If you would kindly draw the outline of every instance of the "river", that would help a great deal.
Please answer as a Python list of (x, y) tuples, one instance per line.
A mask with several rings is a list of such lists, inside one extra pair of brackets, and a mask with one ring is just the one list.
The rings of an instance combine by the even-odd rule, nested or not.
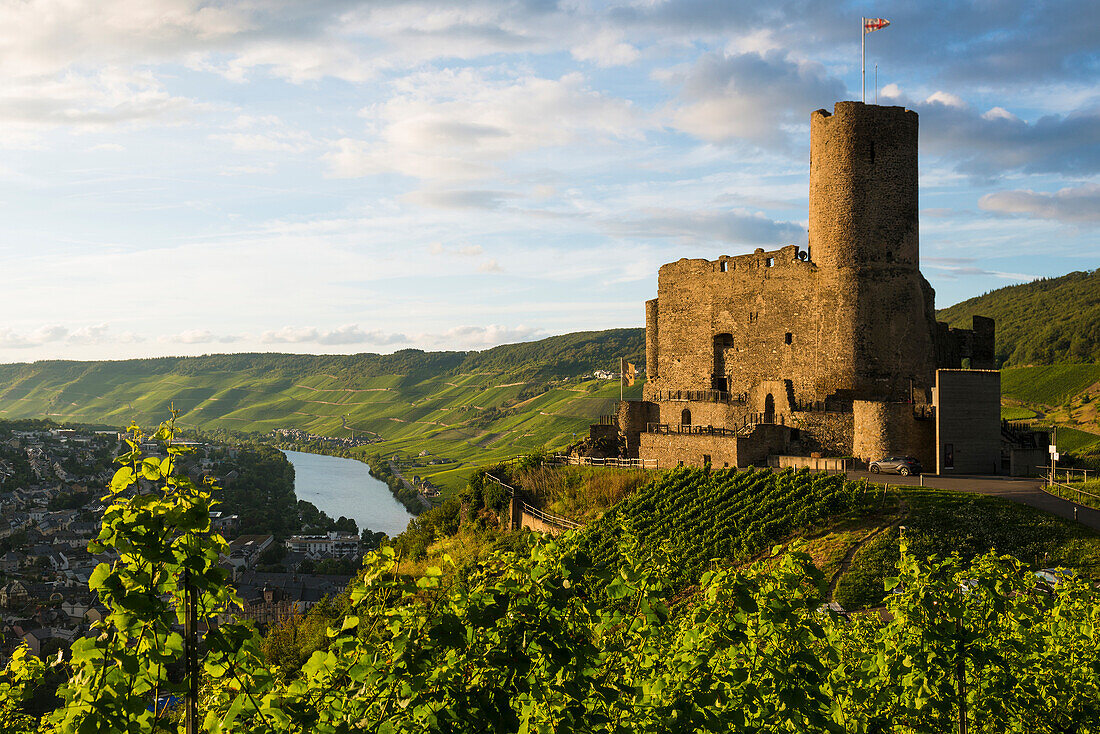
[(369, 466), (358, 460), (292, 451), (283, 451), (295, 469), (295, 493), (298, 499), (308, 501), (334, 519), (343, 516), (354, 519), (360, 531), (366, 528), (387, 533), (391, 537), (403, 531), (413, 516), (394, 498), (387, 485), (369, 474)]

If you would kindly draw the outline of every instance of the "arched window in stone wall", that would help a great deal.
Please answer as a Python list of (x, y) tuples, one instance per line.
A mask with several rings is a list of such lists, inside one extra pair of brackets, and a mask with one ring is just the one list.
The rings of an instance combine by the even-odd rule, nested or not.
[(691, 414), (689, 409), (684, 409), (681, 414), (681, 425), (687, 426), (691, 425)]
[(765, 399), (763, 422), (766, 423), (775, 423), (775, 401), (772, 394), (768, 393)]

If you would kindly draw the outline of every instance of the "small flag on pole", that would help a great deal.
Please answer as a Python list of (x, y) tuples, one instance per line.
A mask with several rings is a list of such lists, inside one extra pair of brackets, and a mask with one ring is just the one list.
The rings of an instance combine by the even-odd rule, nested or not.
[(869, 33), (882, 29), (890, 25), (890, 21), (882, 18), (865, 18), (863, 21), (864, 34)]
[(862, 94), (862, 101), (866, 104), (865, 63), (865, 37), (867, 34), (886, 27), (890, 25), (890, 21), (883, 18), (865, 18), (864, 16), (861, 20), (862, 33), (861, 31), (861, 72)]

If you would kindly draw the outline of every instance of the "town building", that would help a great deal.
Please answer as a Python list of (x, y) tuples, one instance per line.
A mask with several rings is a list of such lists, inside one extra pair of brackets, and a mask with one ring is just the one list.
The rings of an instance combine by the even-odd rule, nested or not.
[(359, 537), (353, 533), (330, 531), (323, 535), (300, 535), (292, 536), (286, 540), (286, 546), (290, 551), (304, 554), (310, 558), (358, 556), (359, 548)]

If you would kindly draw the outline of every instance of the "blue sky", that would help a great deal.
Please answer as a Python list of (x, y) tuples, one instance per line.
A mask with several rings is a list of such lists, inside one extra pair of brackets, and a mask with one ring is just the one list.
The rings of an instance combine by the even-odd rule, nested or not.
[(654, 296), (659, 264), (683, 257), (730, 255), (806, 242), (809, 112), (860, 95), (859, 17), (888, 17), (893, 25), (867, 37), (869, 101), (877, 62), (880, 103), (904, 105), (921, 114), (921, 264), (941, 307), (1007, 284), (1099, 266), (1100, 186), (1100, 12), (1092, 2), (854, 3), (677, 1), (261, 2), (31, 0), (0, 5), (0, 312), (0, 361), (116, 358), (237, 351), (386, 352), (402, 348), (471, 349), (577, 330), (643, 325), (643, 301)]

